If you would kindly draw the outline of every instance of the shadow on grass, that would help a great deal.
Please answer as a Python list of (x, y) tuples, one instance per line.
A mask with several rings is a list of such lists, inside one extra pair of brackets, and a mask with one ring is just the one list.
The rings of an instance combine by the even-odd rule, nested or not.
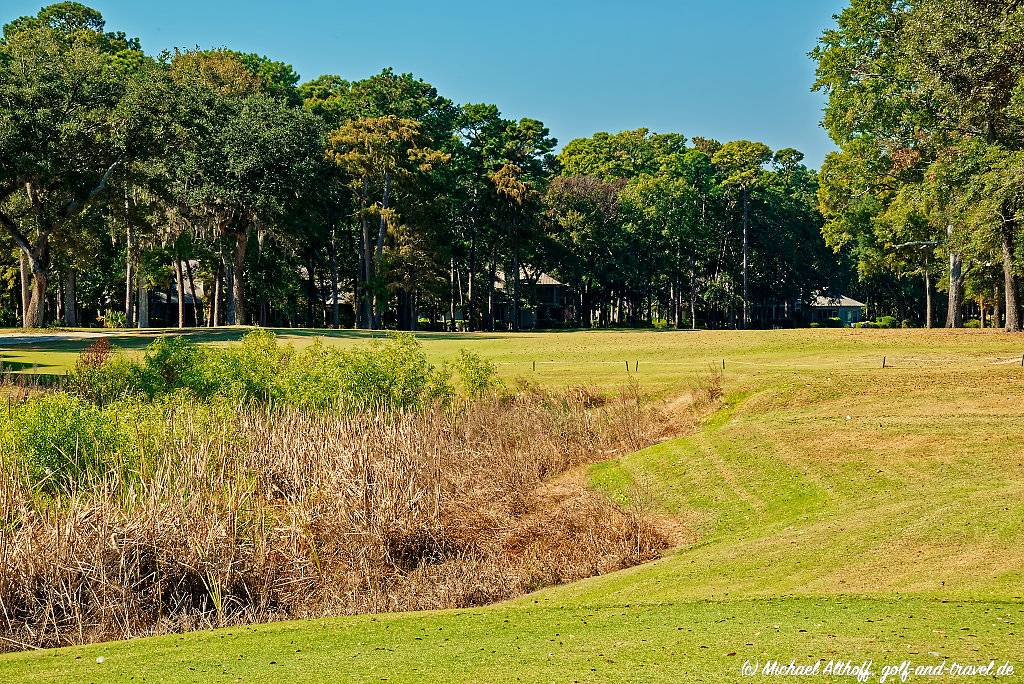
[(52, 367), (52, 364), (12, 361), (5, 360), (0, 356), (0, 374), (9, 373), (22, 373), (28, 371), (35, 371), (38, 369)]

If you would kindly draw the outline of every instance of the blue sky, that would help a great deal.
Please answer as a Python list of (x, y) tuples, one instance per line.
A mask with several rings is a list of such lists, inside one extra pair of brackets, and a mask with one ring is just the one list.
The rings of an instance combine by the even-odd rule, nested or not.
[[(262, 0), (93, 0), (87, 3), (103, 12), (110, 28), (138, 36), (151, 54), (170, 47), (222, 47), (259, 52), (292, 64), (304, 79), (328, 72), (354, 79), (365, 77), (387, 66), (417, 74), (456, 102), (493, 102), (511, 117), (529, 116), (543, 120), (562, 143), (601, 130), (614, 131), (640, 127), (727, 140), (741, 138), (760, 139), (774, 148), (795, 147), (806, 153), (808, 164), (817, 168), (831, 146), (819, 123), (823, 99), (810, 91), (814, 66), (806, 54), (843, 4), (840, 0), (783, 0), (653, 1), (555, 0), (453, 1), (270, 2)], [(4, 1), (1, 20), (36, 12), (43, 2)]]

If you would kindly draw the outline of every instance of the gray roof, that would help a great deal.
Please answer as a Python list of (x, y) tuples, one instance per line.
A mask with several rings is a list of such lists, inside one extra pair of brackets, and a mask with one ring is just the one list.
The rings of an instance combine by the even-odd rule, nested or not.
[[(553, 277), (546, 273), (541, 272), (538, 276), (535, 271), (532, 275), (526, 266), (520, 268), (520, 277), (521, 281), (526, 281), (531, 280), (536, 276), (536, 284), (542, 286), (559, 286), (563, 284)], [(503, 290), (505, 286), (505, 273), (500, 269), (495, 272), (496, 280), (495, 285), (496, 289)]]
[(810, 306), (814, 308), (861, 307), (865, 307), (866, 304), (845, 296), (832, 297), (819, 295), (812, 300)]

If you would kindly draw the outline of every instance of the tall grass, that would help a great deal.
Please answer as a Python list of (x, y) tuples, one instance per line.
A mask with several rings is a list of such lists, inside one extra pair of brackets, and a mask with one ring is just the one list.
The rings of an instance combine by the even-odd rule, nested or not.
[[(122, 399), (108, 405), (61, 394), (44, 397), (84, 423), (43, 444), (31, 442), (25, 416), (41, 409), (37, 399), (8, 409), (0, 447), (0, 649), (64, 645), (258, 621), (369, 612), (473, 606), (522, 594), (541, 586), (608, 572), (655, 558), (668, 542), (639, 512), (622, 509), (576, 480), (575, 466), (644, 447), (665, 435), (668, 417), (632, 389), (610, 399), (582, 390), (551, 393), (527, 386), (501, 392), (486, 389), (487, 368), (469, 359), (468, 399), (428, 401), (434, 370), (413, 362), (403, 377), (414, 377), (417, 391), (404, 394), (389, 375), (367, 387), (366, 402), (341, 402), (329, 410), (295, 401), (256, 401), (259, 387), (289, 387), (289, 367), (267, 346), (275, 372), (264, 376), (247, 369), (243, 381), (258, 387), (245, 401), (177, 393), (156, 400)], [(368, 371), (344, 376), (342, 382), (396, 360), (352, 356), (345, 359)], [(182, 385), (182, 376), (164, 375), (146, 382)], [(335, 396), (337, 377), (324, 377), (325, 396)], [(187, 368), (195, 366), (160, 362), (150, 368)], [(114, 361), (105, 357), (88, 372)]]

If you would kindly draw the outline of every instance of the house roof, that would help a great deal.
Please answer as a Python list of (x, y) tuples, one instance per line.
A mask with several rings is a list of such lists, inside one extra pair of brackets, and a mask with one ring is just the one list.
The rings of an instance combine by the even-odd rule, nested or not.
[[(536, 284), (544, 286), (560, 286), (562, 283), (548, 274), (542, 272), (537, 277), (535, 271), (532, 275), (526, 267), (520, 267), (520, 277), (521, 281), (528, 281), (533, 280), (536, 276)], [(496, 289), (502, 290), (505, 286), (505, 275), (503, 271), (499, 269), (496, 273)]]
[(813, 308), (864, 307), (867, 305), (865, 304), (846, 296), (830, 297), (822, 295), (818, 295), (812, 301), (810, 305)]

